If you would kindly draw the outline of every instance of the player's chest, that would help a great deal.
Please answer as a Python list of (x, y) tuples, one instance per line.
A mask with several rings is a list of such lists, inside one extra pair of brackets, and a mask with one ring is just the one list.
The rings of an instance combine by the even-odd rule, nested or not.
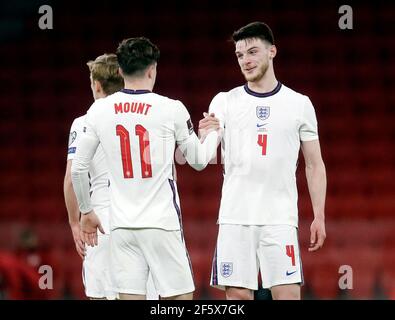
[(228, 129), (246, 133), (276, 133), (280, 134), (293, 133), (298, 131), (299, 123), (299, 111), (297, 105), (274, 103), (270, 101), (256, 101), (250, 102), (239, 105), (231, 104), (228, 107), (225, 122), (225, 127)]

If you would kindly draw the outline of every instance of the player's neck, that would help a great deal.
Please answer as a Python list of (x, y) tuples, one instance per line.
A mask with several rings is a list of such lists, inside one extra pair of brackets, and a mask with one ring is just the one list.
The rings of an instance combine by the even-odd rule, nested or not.
[(135, 90), (147, 90), (152, 91), (153, 89), (153, 84), (151, 80), (147, 79), (127, 81), (124, 78), (125, 82), (124, 89)]
[(270, 92), (275, 89), (278, 84), (278, 82), (273, 71), (269, 70), (265, 73), (265, 74), (260, 80), (252, 82), (248, 82), (248, 88), (253, 91), (256, 92), (261, 93), (265, 93)]

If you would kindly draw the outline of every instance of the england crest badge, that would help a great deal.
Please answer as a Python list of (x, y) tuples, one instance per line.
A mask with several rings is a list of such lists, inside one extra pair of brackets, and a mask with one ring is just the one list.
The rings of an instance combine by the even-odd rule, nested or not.
[(233, 271), (233, 263), (231, 262), (225, 262), (221, 263), (221, 275), (226, 278), (232, 275)]
[(270, 107), (266, 106), (257, 106), (256, 109), (256, 114), (259, 120), (265, 120), (269, 118), (270, 114)]

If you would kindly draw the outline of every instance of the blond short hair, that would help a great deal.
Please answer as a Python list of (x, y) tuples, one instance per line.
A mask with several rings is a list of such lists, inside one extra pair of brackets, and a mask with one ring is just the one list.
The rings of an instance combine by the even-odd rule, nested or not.
[(99, 56), (93, 61), (88, 61), (87, 63), (93, 80), (99, 81), (105, 94), (109, 95), (114, 93), (120, 90), (124, 87), (124, 83), (123, 79), (119, 73), (118, 69), (119, 67), (116, 54), (104, 54)]

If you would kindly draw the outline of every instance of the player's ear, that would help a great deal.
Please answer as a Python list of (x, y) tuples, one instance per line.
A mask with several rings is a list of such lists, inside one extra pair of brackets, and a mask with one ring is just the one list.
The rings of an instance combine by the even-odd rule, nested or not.
[(118, 71), (119, 75), (123, 78), (124, 78), (124, 76), (121, 68), (119, 66)]
[(272, 59), (276, 56), (277, 52), (277, 49), (275, 45), (271, 45), (273, 46), (270, 46), (269, 51), (269, 58)]
[(102, 86), (100, 82), (96, 80), (94, 80), (94, 88), (96, 93), (102, 93), (103, 91), (103, 90)]
[(156, 65), (158, 64), (154, 63), (152, 64), (148, 67), (147, 74), (149, 79), (151, 79), (155, 78), (156, 74)]

